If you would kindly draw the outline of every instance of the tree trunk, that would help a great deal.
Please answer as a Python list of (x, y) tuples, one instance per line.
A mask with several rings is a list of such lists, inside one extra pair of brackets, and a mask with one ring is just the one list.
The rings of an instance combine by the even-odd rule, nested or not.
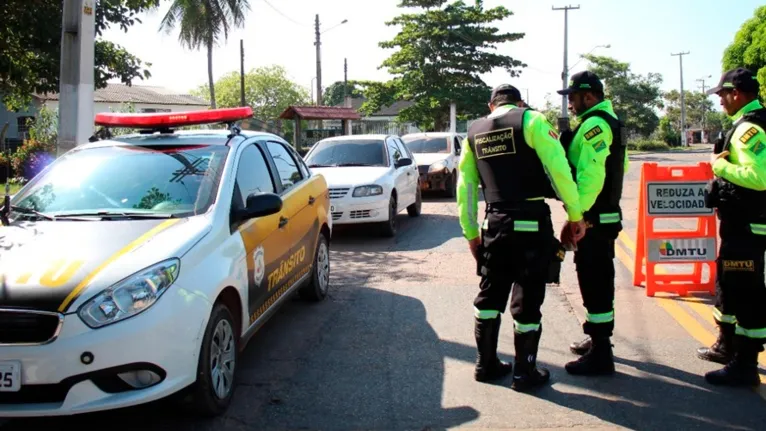
[(213, 46), (212, 42), (209, 42), (207, 47), (208, 51), (208, 75), (209, 81), (210, 101), (212, 109), (216, 109), (216, 103), (214, 83), (213, 74)]

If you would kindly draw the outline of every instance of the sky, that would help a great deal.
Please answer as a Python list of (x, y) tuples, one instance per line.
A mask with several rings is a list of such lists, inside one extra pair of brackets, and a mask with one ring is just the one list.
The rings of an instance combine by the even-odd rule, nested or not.
[[(570, 75), (586, 68), (587, 60), (579, 61), (581, 54), (607, 55), (630, 64), (634, 73), (658, 72), (664, 77), (663, 90), (680, 89), (679, 57), (671, 53), (690, 52), (683, 57), (684, 90), (700, 91), (703, 77), (708, 88), (716, 84), (720, 76), (722, 54), (744, 21), (752, 17), (763, 0), (643, 0), (635, 3), (622, 0), (582, 0), (577, 2), (526, 0), (484, 0), (484, 8), (503, 5), (515, 14), (495, 24), (503, 32), (525, 33), (523, 39), (498, 46), (496, 52), (513, 57), (527, 64), (518, 77), (512, 77), (503, 69), (481, 76), (490, 87), (509, 82), (519, 88), (532, 106), (542, 106), (548, 96), (556, 105), (561, 98), (554, 92), (562, 87), (564, 36), (564, 11), (553, 11), (552, 7), (577, 6), (581, 8), (569, 11), (568, 43)], [(398, 32), (397, 26), (387, 26), (386, 22), (403, 12), (410, 13), (417, 10), (397, 8), (399, 0), (250, 0), (250, 9), (244, 27), (231, 32), (227, 41), (214, 50), (214, 79), (240, 68), (240, 38), (244, 42), (245, 70), (276, 64), (284, 66), (293, 82), (315, 92), (316, 54), (314, 43), (314, 18), (319, 13), (321, 36), (322, 84), (324, 88), (343, 78), (344, 57), (348, 63), (348, 80), (387, 80), (391, 76), (379, 66), (395, 50), (379, 48), (378, 42), (392, 39)], [(130, 27), (127, 33), (116, 27), (106, 31), (103, 38), (121, 45), (151, 65), (152, 78), (144, 81), (136, 80), (135, 85), (158, 85), (184, 93), (207, 83), (207, 50), (191, 51), (180, 46), (177, 29), (169, 34), (159, 31), (160, 22), (170, 6), (170, 0), (165, 0), (157, 10), (141, 16), (143, 23)], [(711, 97), (718, 109), (718, 99)], [(610, 48), (597, 47), (609, 44)], [(338, 26), (346, 18), (348, 22)]]

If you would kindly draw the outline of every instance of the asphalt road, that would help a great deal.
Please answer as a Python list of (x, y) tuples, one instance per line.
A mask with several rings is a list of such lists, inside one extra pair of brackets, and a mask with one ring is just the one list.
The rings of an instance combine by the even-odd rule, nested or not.
[[(239, 363), (239, 387), (227, 416), (203, 422), (164, 403), (107, 413), (65, 418), (13, 421), (0, 426), (0, 431), (100, 426), (104, 429), (244, 430), (301, 429), (333, 430), (368, 429), (391, 430), (425, 430), (453, 428), (541, 430), (564, 428), (579, 430), (633, 429), (644, 430), (754, 430), (766, 428), (766, 402), (756, 391), (710, 387), (701, 376), (719, 366), (695, 359), (695, 349), (714, 334), (709, 311), (710, 297), (700, 296), (693, 304), (676, 299), (647, 298), (643, 288), (632, 286), (631, 249), (623, 240), (619, 245), (621, 258), (616, 260), (617, 278), (615, 353), (618, 373), (610, 377), (590, 378), (569, 376), (562, 367), (575, 357), (568, 350), (569, 343), (582, 338), (581, 326), (584, 316), (570, 254), (564, 264), (561, 285), (547, 288), (539, 362), (551, 370), (552, 384), (530, 394), (510, 391), (510, 378), (495, 385), (474, 383), (472, 376), (475, 351), (472, 302), (478, 288), (475, 265), (460, 232), (454, 200), (426, 196), (422, 217), (412, 218), (400, 213), (400, 231), (395, 239), (378, 239), (363, 229), (337, 229), (332, 246), (332, 290), (326, 302), (311, 305), (298, 300), (288, 303), (253, 339)], [(693, 163), (707, 160), (707, 153), (633, 155), (623, 202), (627, 237), (634, 237), (640, 162)], [(506, 313), (501, 331), (499, 351), (504, 359), (513, 360), (513, 335), (510, 316)], [(560, 204), (551, 201), (557, 227), (565, 220)]]

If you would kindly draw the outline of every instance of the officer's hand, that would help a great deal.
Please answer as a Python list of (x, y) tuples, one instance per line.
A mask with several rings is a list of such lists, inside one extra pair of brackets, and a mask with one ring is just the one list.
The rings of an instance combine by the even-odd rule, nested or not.
[(711, 154), (711, 162), (710, 160), (711, 165), (715, 163), (718, 159), (727, 157), (730, 153), (729, 151), (723, 151), (723, 152), (716, 154)]
[(576, 251), (577, 249), (576, 243), (573, 239), (571, 230), (568, 223), (564, 224), (560, 233), (560, 241), (566, 250), (571, 251)]
[(568, 225), (570, 232), (571, 237), (573, 242), (576, 243), (585, 236), (586, 231), (587, 227), (583, 218), (579, 221), (575, 222), (568, 222)]
[(478, 262), (480, 257), (479, 254), (479, 249), (481, 244), (481, 240), (480, 237), (478, 237), (468, 241), (470, 250), (475, 260)]

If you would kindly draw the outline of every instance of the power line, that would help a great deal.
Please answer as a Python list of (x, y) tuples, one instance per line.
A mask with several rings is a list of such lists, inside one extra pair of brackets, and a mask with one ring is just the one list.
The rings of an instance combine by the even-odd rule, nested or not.
[(274, 6), (267, 0), (263, 0), (263, 2), (269, 6), (269, 7), (288, 20), (292, 22), (297, 25), (305, 27), (311, 27), (311, 25), (300, 22), (299, 22), (285, 14), (278, 9)]

